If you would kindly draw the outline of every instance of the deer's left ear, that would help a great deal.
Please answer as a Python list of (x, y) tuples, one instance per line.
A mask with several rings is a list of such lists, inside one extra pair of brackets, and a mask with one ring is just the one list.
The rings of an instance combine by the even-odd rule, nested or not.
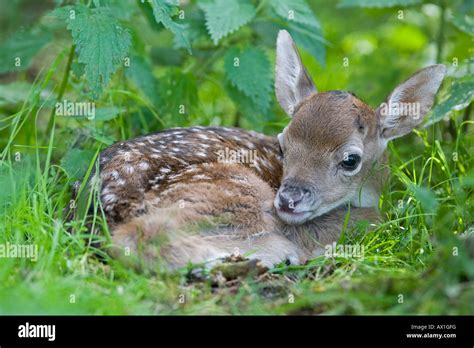
[(432, 105), (437, 92), (445, 75), (446, 69), (444, 65), (439, 64), (430, 66), (419, 71), (407, 80), (395, 88), (386, 101), (379, 106), (376, 111), (379, 118), (381, 129), (381, 135), (386, 141), (405, 135), (422, 122), (425, 115), (430, 109)]
[(312, 93), (317, 91), (303, 64), (300, 57), (295, 44), (289, 33), (285, 30), (280, 30), (278, 34), (276, 46), (276, 65), (275, 88), (277, 99), (281, 106), (291, 118), (296, 107), (301, 101)]

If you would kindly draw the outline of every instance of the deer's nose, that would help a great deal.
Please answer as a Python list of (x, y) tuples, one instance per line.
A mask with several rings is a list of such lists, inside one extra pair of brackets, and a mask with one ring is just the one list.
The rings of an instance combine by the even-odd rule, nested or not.
[(295, 186), (285, 186), (279, 193), (279, 205), (281, 210), (289, 212), (293, 212), (298, 204), (302, 201), (304, 197), (308, 190)]

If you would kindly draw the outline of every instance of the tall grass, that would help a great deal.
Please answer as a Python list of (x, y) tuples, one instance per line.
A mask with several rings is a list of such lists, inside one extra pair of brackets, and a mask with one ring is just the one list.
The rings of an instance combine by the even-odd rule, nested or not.
[[(304, 266), (278, 266), (262, 278), (248, 278), (236, 286), (217, 288), (209, 280), (190, 284), (186, 271), (154, 275), (137, 273), (109, 257), (95, 242), (107, 243), (108, 230), (95, 194), (88, 197), (96, 208), (90, 221), (83, 215), (70, 220), (66, 215), (69, 206), (75, 203), (71, 188), (75, 180), (61, 162), (68, 148), (78, 144), (93, 150), (91, 160), (85, 165), (86, 173), (91, 174), (96, 155), (108, 143), (96, 133), (95, 142), (82, 143), (76, 134), (68, 133), (68, 123), (81, 121), (51, 119), (51, 127), (47, 117), (55, 99), (65, 91), (56, 90), (55, 71), (68, 67), (66, 52), (62, 52), (50, 68), (40, 74), (19, 111), (2, 121), (1, 129), (9, 129), (9, 136), (1, 153), (0, 180), (0, 244), (33, 244), (38, 246), (39, 254), (36, 262), (23, 258), (2, 258), (0, 270), (0, 314), (32, 313), (37, 314), (201, 314), (218, 313), (251, 314), (286, 313), (365, 314), (372, 313), (395, 314), (474, 314), (474, 262), (465, 241), (467, 236), (473, 233), (473, 205), (472, 134), (465, 131), (472, 121), (456, 124), (456, 139), (444, 139), (444, 125), (437, 124), (392, 143), (389, 149), (391, 174), (380, 203), (383, 221), (374, 226), (361, 222), (357, 228), (344, 234), (340, 242), (362, 245), (365, 251), (363, 259), (317, 257)], [(111, 103), (132, 113), (129, 105), (136, 105), (140, 127), (144, 133), (154, 130), (146, 117), (153, 119), (162, 127), (172, 126), (159, 117), (156, 110), (137, 94), (128, 91), (120, 80), (110, 92)], [(122, 115), (112, 121), (119, 140), (139, 135), (133, 121)]]

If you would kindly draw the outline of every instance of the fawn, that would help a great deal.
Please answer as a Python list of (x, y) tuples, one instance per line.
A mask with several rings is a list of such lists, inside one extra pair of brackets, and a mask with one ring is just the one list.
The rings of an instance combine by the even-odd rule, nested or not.
[[(444, 65), (434, 65), (421, 70), (395, 88), (384, 103), (374, 110), (350, 93), (342, 91), (317, 92), (303, 65), (292, 38), (287, 31), (281, 30), (277, 37), (275, 91), (280, 105), (292, 119), (289, 124), (277, 138), (239, 129), (216, 127), (196, 127), (168, 130), (117, 143), (104, 150), (100, 156), (101, 201), (109, 224), (114, 245), (111, 254), (144, 267), (156, 267), (158, 259), (170, 269), (182, 267), (189, 263), (212, 262), (238, 251), (261, 261), (267, 268), (284, 260), (298, 265), (323, 252), (324, 246), (338, 240), (343, 228), (348, 204), (351, 204), (350, 223), (361, 219), (378, 220), (377, 208), (383, 182), (388, 175), (384, 153), (388, 141), (406, 134), (421, 122), (431, 106), (445, 73)], [(254, 161), (223, 161), (220, 155), (225, 151), (255, 152)]]

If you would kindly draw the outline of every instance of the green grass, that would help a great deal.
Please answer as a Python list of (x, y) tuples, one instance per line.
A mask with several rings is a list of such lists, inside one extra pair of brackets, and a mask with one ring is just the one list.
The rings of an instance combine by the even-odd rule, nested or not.
[[(0, 179), (0, 244), (33, 244), (39, 247), (38, 260), (0, 258), (0, 314), (331, 314), (474, 314), (474, 260), (465, 240), (467, 235), (472, 235), (474, 173), (472, 169), (472, 133), (467, 132), (470, 121), (461, 123), (455, 112), (452, 117), (457, 132), (454, 139), (450, 139), (439, 124), (420, 130), (390, 145), (391, 175), (379, 204), (384, 220), (368, 234), (364, 225), (343, 235), (340, 242), (364, 245), (365, 255), (363, 259), (317, 257), (304, 266), (280, 266), (261, 277), (250, 276), (239, 282), (216, 288), (209, 279), (191, 283), (186, 272), (151, 274), (138, 273), (108, 256), (95, 242), (108, 243), (108, 230), (95, 195), (90, 197), (97, 207), (91, 221), (98, 233), (90, 234), (85, 217), (70, 221), (66, 219), (65, 210), (71, 202), (71, 187), (75, 179), (71, 173), (73, 161), (61, 161), (68, 146), (78, 140), (68, 130), (70, 120), (57, 120), (51, 113), (52, 128), (47, 127), (49, 120), (45, 111), (54, 96), (46, 100), (41, 97), (54, 73), (66, 64), (64, 53), (38, 78), (25, 102), (18, 112), (2, 120), (1, 130), (8, 129), (9, 137), (1, 154)], [(110, 101), (118, 105), (125, 100), (147, 109), (158, 118), (158, 113), (137, 94), (111, 88), (110, 96), (120, 95), (123, 99)], [(121, 116), (113, 123), (122, 138), (138, 135), (127, 119)], [(105, 146), (97, 136), (96, 141), (86, 145), (94, 156)], [(93, 160), (85, 163), (90, 172)], [(56, 91), (59, 100), (64, 90)]]

